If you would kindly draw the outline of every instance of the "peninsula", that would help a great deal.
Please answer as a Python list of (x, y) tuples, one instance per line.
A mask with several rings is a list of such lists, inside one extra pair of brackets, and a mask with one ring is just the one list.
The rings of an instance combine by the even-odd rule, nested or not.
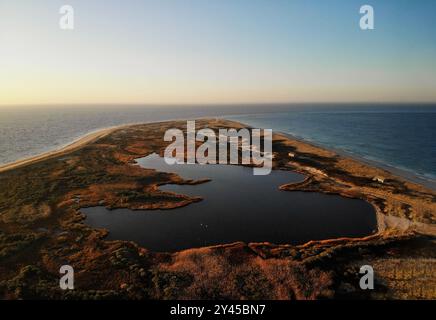
[[(299, 245), (264, 243), (225, 243), (212, 247), (194, 248), (177, 252), (156, 253), (131, 241), (106, 240), (109, 230), (95, 229), (85, 224), (81, 208), (103, 205), (107, 208), (150, 209), (176, 209), (202, 200), (196, 197), (159, 190), (159, 186), (166, 184), (191, 184), (199, 182), (186, 180), (175, 174), (142, 168), (135, 163), (136, 159), (155, 153), (162, 156), (168, 143), (163, 140), (166, 129), (177, 128), (186, 131), (186, 121), (170, 121), (112, 128), (91, 134), (62, 149), (0, 167), (0, 297), (4, 299), (276, 299), (366, 298), (377, 299), (436, 299), (436, 191), (405, 180), (387, 171), (279, 133), (273, 135), (273, 169), (299, 172), (306, 177), (302, 182), (283, 184), (280, 189), (288, 192), (299, 191), (324, 193), (365, 200), (373, 206), (377, 217), (377, 231), (363, 238), (343, 238), (312, 241)], [(359, 285), (359, 267), (370, 264), (376, 271), (376, 290), (360, 290)], [(66, 264), (75, 266), (75, 290), (59, 289), (59, 267)], [(219, 119), (201, 119), (196, 121), (198, 127), (216, 130), (230, 128), (245, 128), (245, 124)]]

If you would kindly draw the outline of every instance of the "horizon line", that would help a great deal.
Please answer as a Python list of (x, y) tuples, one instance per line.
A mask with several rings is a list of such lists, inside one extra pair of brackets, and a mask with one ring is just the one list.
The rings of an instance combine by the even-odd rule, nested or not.
[(73, 106), (139, 106), (171, 106), (175, 107), (180, 106), (180, 107), (187, 106), (245, 106), (274, 105), (278, 106), (283, 105), (333, 105), (331, 104), (340, 105), (362, 105), (366, 104), (379, 105), (390, 105), (394, 104), (399, 105), (415, 104), (420, 105), (436, 105), (436, 101), (337, 101), (339, 102), (331, 101), (322, 102), (318, 101), (306, 101), (304, 102), (219, 102), (215, 103), (211, 102), (176, 103), (160, 103), (146, 102), (142, 103), (140, 102), (136, 103), (112, 102), (96, 102), (86, 103), (88, 102), (74, 103), (57, 102), (49, 103), (34, 103), (0, 104), (0, 109), (3, 107), (40, 107)]

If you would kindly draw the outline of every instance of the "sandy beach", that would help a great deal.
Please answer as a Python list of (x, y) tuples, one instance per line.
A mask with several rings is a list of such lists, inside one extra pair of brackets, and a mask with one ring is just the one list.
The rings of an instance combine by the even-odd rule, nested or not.
[(1, 173), (28, 165), (45, 160), (63, 155), (79, 149), (104, 137), (108, 135), (117, 130), (128, 127), (130, 125), (119, 125), (121, 126), (116, 126), (102, 129), (85, 135), (78, 139), (65, 146), (55, 150), (50, 151), (31, 157), (18, 160), (14, 162), (3, 165), (0, 166), (0, 173)]
[(329, 150), (334, 152), (346, 158), (349, 158), (359, 162), (365, 163), (367, 165), (378, 168), (382, 170), (386, 170), (390, 174), (400, 177), (410, 182), (418, 184), (431, 189), (436, 190), (436, 182), (434, 181), (422, 178), (411, 172), (402, 169), (387, 165), (377, 161), (368, 159), (339, 149), (330, 147), (326, 147), (322, 145), (315, 142), (306, 140), (302, 138), (283, 132), (279, 132), (279, 133), (292, 139), (316, 147)]

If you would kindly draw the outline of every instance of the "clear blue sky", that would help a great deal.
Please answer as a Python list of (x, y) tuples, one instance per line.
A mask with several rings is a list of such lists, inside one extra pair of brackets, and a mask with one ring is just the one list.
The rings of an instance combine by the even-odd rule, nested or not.
[[(37, 103), (204, 103), (259, 102), (414, 101), (436, 102), (436, 1), (432, 0), (295, 0), (118, 0), (61, 0), (30, 1), (24, 0), (3, 0), (0, 4), (0, 105)], [(58, 29), (59, 7), (65, 4), (71, 4), (75, 10), (75, 31), (65, 31)], [(359, 7), (365, 4), (373, 5), (375, 12), (375, 31), (362, 31), (359, 27)]]

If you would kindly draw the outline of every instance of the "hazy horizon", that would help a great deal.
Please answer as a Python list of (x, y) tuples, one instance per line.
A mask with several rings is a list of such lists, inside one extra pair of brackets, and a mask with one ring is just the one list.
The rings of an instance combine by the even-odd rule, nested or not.
[(264, 104), (308, 104), (395, 103), (428, 104), (436, 103), (436, 21), (436, 2), (428, 0), (414, 1), (375, 0), (370, 3), (375, 9), (375, 30), (362, 31), (359, 27), (359, 9), (365, 2), (354, 0), (310, 1), (292, 1), (228, 0), (209, 2), (199, 0), (95, 1), (74, 0), (67, 2), (74, 7), (75, 29), (67, 31), (59, 28), (59, 8), (66, 3), (61, 0), (48, 0), (41, 4), (24, 1), (0, 3), (0, 39), (2, 46), (0, 65), (0, 109), (10, 106), (79, 105), (198, 105)]
[(0, 109), (21, 107), (26, 108), (46, 108), (71, 107), (75, 107), (79, 108), (84, 107), (88, 108), (89, 107), (116, 107), (149, 108), (164, 107), (172, 108), (194, 107), (192, 108), (201, 107), (211, 108), (216, 107), (251, 107), (249, 106), (258, 107), (266, 106), (277, 107), (316, 107), (360, 107), (364, 106), (371, 107), (409, 107), (413, 106), (420, 107), (436, 107), (436, 102), (426, 102), (414, 101), (408, 102), (398, 101), (378, 102), (374, 101), (362, 102), (314, 102), (309, 101), (305, 102), (240, 102), (234, 103), (230, 102), (226, 103), (200, 103), (202, 102), (194, 103), (121, 103), (104, 102), (92, 103), (52, 103), (30, 104), (8, 104), (0, 105)]

